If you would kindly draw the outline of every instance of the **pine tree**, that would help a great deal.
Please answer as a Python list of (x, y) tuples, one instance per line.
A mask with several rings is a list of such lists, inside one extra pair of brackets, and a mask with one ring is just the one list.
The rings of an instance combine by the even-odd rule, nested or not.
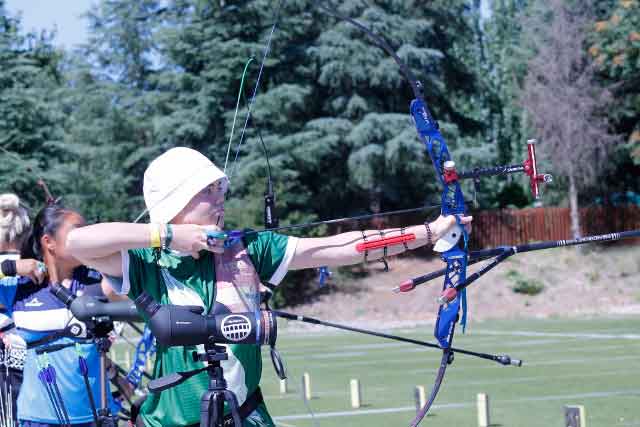
[(68, 83), (61, 97), (66, 114), (65, 144), (70, 156), (64, 171), (68, 182), (67, 197), (91, 220), (134, 220), (143, 209), (141, 193), (143, 171), (150, 160), (162, 150), (156, 140), (153, 123), (157, 102), (156, 85), (156, 57), (154, 33), (157, 27), (158, 2), (145, 0), (140, 2), (116, 1), (101, 2), (87, 13), (90, 32), (89, 40), (77, 53), (68, 55), (65, 77)]
[(60, 182), (62, 178), (50, 171), (56, 166), (64, 151), (62, 144), (62, 126), (63, 116), (57, 106), (56, 89), (62, 84), (59, 69), (60, 52), (54, 49), (51, 42), (53, 34), (45, 31), (40, 34), (22, 34), (19, 18), (11, 16), (6, 10), (4, 1), (0, 1), (0, 186), (6, 191), (16, 192), (29, 204), (34, 207), (39, 207), (43, 201), (42, 194), (36, 186), (38, 178), (46, 175), (47, 179), (54, 182)]

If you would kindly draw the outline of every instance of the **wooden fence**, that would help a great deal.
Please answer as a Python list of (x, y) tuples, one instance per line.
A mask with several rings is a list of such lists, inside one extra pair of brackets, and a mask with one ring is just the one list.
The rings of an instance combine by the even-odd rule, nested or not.
[[(471, 247), (476, 248), (515, 244), (543, 240), (556, 240), (572, 238), (569, 208), (554, 207), (545, 208), (511, 209), (475, 212), (473, 224), (474, 228), (471, 237)], [(604, 234), (612, 232), (640, 229), (640, 206), (627, 206), (625, 207), (590, 207), (579, 209), (582, 235)]]

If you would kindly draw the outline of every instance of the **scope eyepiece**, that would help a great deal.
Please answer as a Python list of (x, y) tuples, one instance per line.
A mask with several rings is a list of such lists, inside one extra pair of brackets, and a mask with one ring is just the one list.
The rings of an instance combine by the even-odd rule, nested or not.
[(67, 289), (59, 283), (52, 283), (49, 289), (52, 294), (61, 301), (64, 305), (68, 307), (74, 301), (76, 297)]

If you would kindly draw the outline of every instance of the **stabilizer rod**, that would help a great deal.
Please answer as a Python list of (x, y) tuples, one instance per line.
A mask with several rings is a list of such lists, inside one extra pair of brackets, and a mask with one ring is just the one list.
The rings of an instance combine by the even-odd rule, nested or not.
[[(315, 318), (275, 310), (271, 312), (279, 317), (291, 320), (318, 325), (365, 334), (387, 339), (408, 343), (430, 348), (443, 349), (437, 344), (408, 338), (360, 328), (353, 327), (336, 323), (323, 321)], [(507, 355), (495, 355), (467, 350), (459, 348), (452, 348), (453, 352), (496, 362), (506, 366), (522, 366), (523, 361), (518, 359), (514, 359)]]

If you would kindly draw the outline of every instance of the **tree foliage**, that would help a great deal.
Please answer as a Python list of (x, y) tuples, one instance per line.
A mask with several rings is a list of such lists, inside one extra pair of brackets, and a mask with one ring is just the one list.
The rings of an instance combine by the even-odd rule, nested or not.
[[(268, 169), (264, 155), (268, 153), (277, 200), (277, 211), (283, 224), (353, 215), (373, 211), (410, 207), (439, 201), (438, 188), (432, 169), (408, 116), (408, 106), (413, 94), (394, 61), (357, 29), (322, 12), (311, 0), (274, 1), (208, 0), (113, 0), (96, 2), (87, 14), (89, 39), (82, 47), (65, 51), (55, 48), (55, 33), (29, 34), (21, 29), (19, 16), (10, 16), (0, 0), (0, 185), (4, 191), (16, 191), (34, 207), (42, 205), (42, 194), (35, 184), (39, 177), (44, 177), (55, 194), (83, 212), (89, 220), (133, 220), (143, 211), (142, 176), (149, 161), (171, 146), (189, 146), (204, 153), (231, 175), (231, 191), (227, 206), (229, 227), (260, 227)], [(479, 0), (430, 1), (375, 0), (332, 3), (341, 13), (353, 17), (386, 39), (425, 87), (426, 98), (461, 169), (522, 162), (533, 119), (520, 101), (535, 49), (525, 41), (523, 20), (534, 3), (527, 0), (494, 0), (489, 16), (481, 16)], [(599, 66), (601, 80), (623, 101), (611, 108), (614, 127), (630, 141), (627, 151), (616, 151), (615, 164), (625, 163), (629, 151), (637, 150), (638, 115), (637, 48), (637, 1), (598, 0), (598, 22), (586, 47), (572, 46), (587, 51)], [(482, 181), (477, 195), (481, 207), (523, 206), (532, 203), (524, 178)], [(261, 77), (247, 130), (243, 132), (246, 114), (259, 73)], [(243, 68), (250, 62), (237, 116), (235, 110)], [(265, 45), (277, 20), (270, 50), (261, 69)], [(292, 281), (282, 286), (289, 301), (305, 294), (288, 290)], [(582, 100), (589, 103), (598, 94), (589, 91)], [(317, 229), (307, 232), (316, 236), (327, 230)], [(555, 192), (559, 200), (564, 188), (561, 184)]]
[(594, 23), (590, 35), (591, 45), (588, 50), (595, 61), (602, 76), (608, 83), (614, 85), (617, 101), (609, 112), (617, 128), (627, 139), (627, 147), (636, 163), (640, 166), (640, 3), (636, 0), (621, 0), (608, 9), (601, 20)]

